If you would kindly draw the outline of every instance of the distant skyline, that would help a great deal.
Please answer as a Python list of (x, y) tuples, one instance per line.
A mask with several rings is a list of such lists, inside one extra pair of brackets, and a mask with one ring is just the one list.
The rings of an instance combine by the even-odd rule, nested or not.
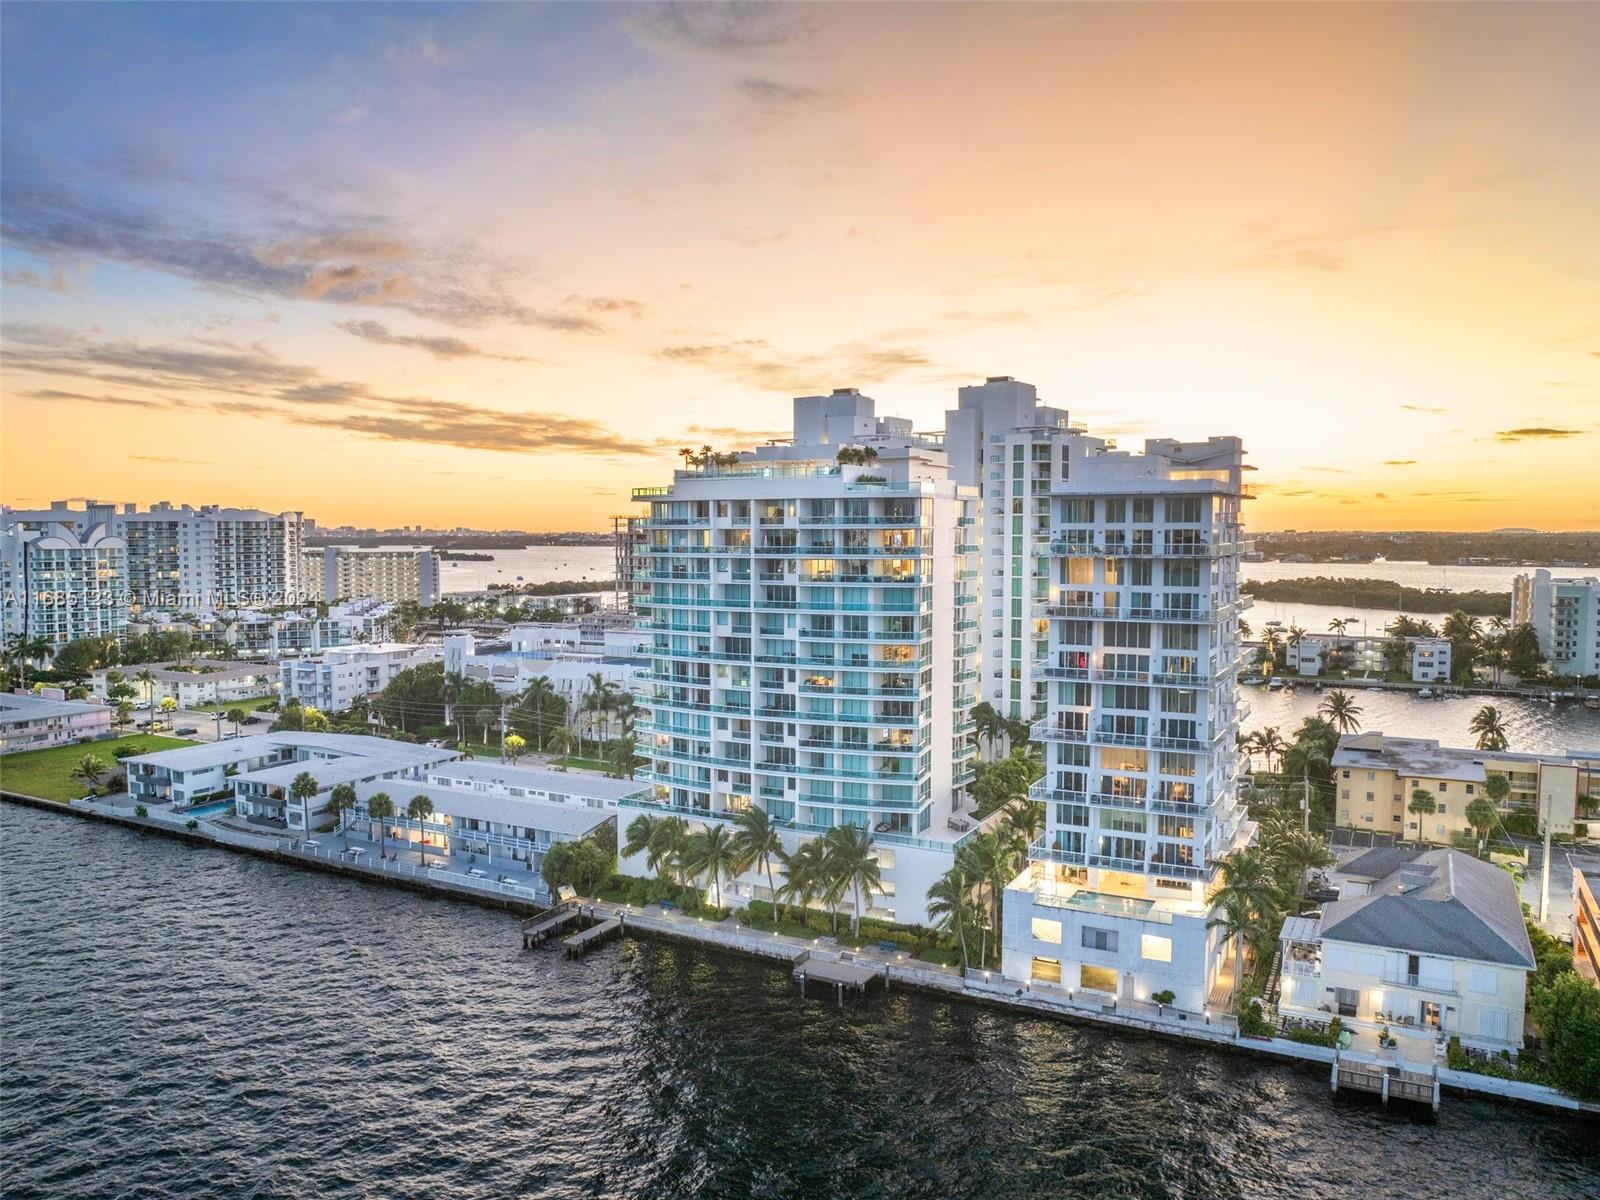
[(734, 450), (788, 432), (791, 396), (853, 385), (933, 431), (961, 385), (1008, 373), (1130, 450), (1149, 436), (1242, 436), (1260, 495), (1245, 513), (1253, 529), (1448, 530), (1600, 528), (1600, 161), (1600, 5), (213, 5), (133, 4), (0, 7), (1, 501), (31, 508), (65, 496), (298, 508), (326, 524), (592, 530), (631, 508), (627, 489), (666, 481), (682, 444)]

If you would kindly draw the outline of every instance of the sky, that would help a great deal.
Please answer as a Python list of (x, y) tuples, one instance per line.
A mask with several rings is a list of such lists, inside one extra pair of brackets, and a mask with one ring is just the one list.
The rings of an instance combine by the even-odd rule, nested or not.
[(325, 524), (597, 530), (631, 507), (628, 488), (668, 482), (680, 445), (736, 449), (788, 431), (792, 397), (853, 385), (932, 432), (964, 383), (1011, 374), (1126, 450), (1151, 437), (1242, 436), (1259, 494), (1245, 514), (1254, 529), (1600, 529), (1600, 5), (1366, 5), (144, 4), (0, 6), (0, 501), (24, 508), (67, 497), (299, 508)]

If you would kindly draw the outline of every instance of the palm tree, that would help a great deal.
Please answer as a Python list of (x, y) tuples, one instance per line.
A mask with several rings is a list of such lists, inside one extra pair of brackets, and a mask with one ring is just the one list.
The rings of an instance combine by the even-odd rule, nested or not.
[(1431, 792), (1421, 787), (1415, 787), (1411, 794), (1408, 810), (1418, 816), (1418, 842), (1424, 841), (1424, 824), (1422, 818), (1426, 815), (1434, 813), (1437, 809), (1437, 804)]
[[(651, 815), (641, 813), (629, 824), (625, 832), (621, 853), (622, 857), (632, 857), (652, 849), (656, 827), (659, 819)], [(647, 859), (647, 865), (650, 870), (660, 872), (661, 862), (651, 854)]]
[(1485, 797), (1477, 797), (1469, 803), (1465, 811), (1465, 818), (1478, 834), (1480, 848), (1499, 817), (1495, 805)]
[(797, 850), (783, 861), (785, 883), (779, 890), (783, 901), (793, 907), (806, 908), (822, 893), (821, 881), (823, 874), (823, 849), (820, 839), (813, 838), (803, 842)]
[(601, 739), (601, 725), (612, 706), (613, 700), (614, 686), (608, 682), (600, 672), (593, 672), (588, 678), (590, 689), (582, 699), (582, 709), (589, 714), (590, 727), (598, 744)]
[(1273, 755), (1281, 756), (1287, 747), (1276, 726), (1267, 726), (1253, 735), (1254, 748), (1265, 757), (1268, 774), (1273, 773)]
[(963, 971), (969, 968), (967, 933), (977, 919), (972, 897), (972, 886), (959, 867), (953, 866), (928, 888), (926, 910), (935, 927), (955, 937), (960, 949)]
[(80, 758), (70, 773), (72, 778), (79, 779), (87, 783), (91, 790), (97, 787), (100, 779), (111, 769), (104, 760), (95, 754), (87, 754)]
[(687, 884), (688, 852), (690, 834), (688, 822), (684, 818), (675, 815), (656, 819), (649, 847), (656, 868), (675, 874), (680, 889)]
[(539, 676), (532, 680), (524, 690), (520, 706), (531, 713), (535, 743), (541, 750), (545, 748), (550, 710), (562, 699), (547, 677)]
[(573, 726), (563, 724), (556, 728), (551, 735), (551, 740), (554, 742), (559, 755), (564, 756), (571, 755), (575, 746), (581, 747), (581, 737)]
[(145, 687), (145, 699), (147, 704), (153, 701), (153, 686), (155, 679), (153, 672), (148, 668), (144, 668), (135, 676)]
[(331, 788), (327, 805), (328, 812), (335, 818), (337, 832), (343, 830), (345, 814), (354, 809), (357, 801), (356, 791), (352, 784), (343, 783)]
[(1345, 634), (1351, 622), (1348, 618), (1338, 617), (1330, 620), (1328, 627), (1330, 631), (1341, 637)]
[(431, 798), (423, 794), (416, 794), (407, 804), (407, 817), (419, 826), (419, 860), (426, 865), (426, 833), (420, 827), (434, 812), (434, 806)]
[(611, 766), (612, 772), (617, 779), (627, 779), (632, 777), (635, 763), (637, 740), (633, 734), (629, 733), (615, 740), (607, 749), (607, 758)]
[(832, 868), (845, 888), (851, 892), (853, 900), (852, 937), (859, 937), (863, 894), (870, 900), (872, 892), (882, 890), (881, 866), (870, 831), (861, 826), (847, 825), (833, 827), (824, 835), (825, 853), (832, 861)]
[(1498, 752), (1507, 750), (1509, 744), (1507, 734), (1498, 709), (1491, 705), (1484, 705), (1474, 715), (1469, 724), (1469, 730), (1476, 735), (1475, 748), (1487, 751)]
[(249, 715), (242, 707), (232, 707), (225, 712), (224, 718), (232, 724), (236, 733), (240, 732), (243, 724), (247, 720)]
[(1285, 643), (1289, 650), (1297, 649), (1308, 635), (1308, 631), (1296, 625), (1291, 625), (1286, 632)]
[(714, 908), (722, 908), (720, 887), (722, 878), (736, 875), (736, 852), (726, 826), (719, 822), (715, 822), (690, 837), (687, 851), (688, 869), (692, 876), (708, 876), (716, 898)]
[(1360, 729), (1361, 725), (1359, 718), (1363, 710), (1355, 701), (1351, 694), (1341, 689), (1336, 689), (1326, 694), (1319, 705), (1319, 711), (1342, 734), (1354, 733)]
[(1219, 860), (1222, 883), (1213, 897), (1214, 904), (1222, 910), (1222, 917), (1208, 920), (1208, 927), (1221, 926), (1234, 947), (1233, 987), (1237, 989), (1243, 965), (1243, 950), (1255, 927), (1269, 925), (1276, 912), (1271, 874), (1263, 857), (1253, 850), (1240, 850)]
[[(999, 839), (991, 832), (985, 832), (971, 839), (957, 850), (956, 865), (977, 884), (977, 900), (980, 911), (985, 917), (980, 926), (980, 966), (987, 963), (987, 948), (989, 932), (994, 923), (997, 902), (993, 898), (993, 881), (999, 873), (1002, 850)], [(987, 887), (991, 892), (990, 902), (986, 905), (984, 892)], [(998, 941), (998, 926), (994, 927)]]
[(1023, 853), (1039, 837), (1045, 827), (1045, 810), (1043, 804), (1023, 796), (1012, 802), (1006, 814), (1006, 822), (1020, 842)]
[(1335, 859), (1320, 837), (1298, 830), (1294, 830), (1271, 848), (1270, 857), (1280, 876), (1280, 883), (1293, 881), (1287, 890), (1294, 900), (1294, 912), (1298, 913), (1303, 905), (1308, 871), (1333, 866)]
[(395, 805), (389, 794), (379, 791), (367, 799), (366, 808), (369, 821), (369, 837), (372, 824), (376, 822), (378, 835), (380, 842), (380, 860), (385, 854), (386, 821), (394, 817), (396, 813)]
[(776, 917), (777, 890), (772, 867), (773, 859), (783, 860), (785, 853), (777, 828), (766, 811), (754, 805), (736, 819), (737, 830), (733, 839), (735, 855), (735, 873), (742, 873), (757, 865), (766, 874)]
[(302, 771), (297, 774), (292, 781), (289, 788), (290, 797), (305, 809), (305, 828), (311, 829), (309, 802), (319, 792), (319, 786), (314, 776), (308, 771)]

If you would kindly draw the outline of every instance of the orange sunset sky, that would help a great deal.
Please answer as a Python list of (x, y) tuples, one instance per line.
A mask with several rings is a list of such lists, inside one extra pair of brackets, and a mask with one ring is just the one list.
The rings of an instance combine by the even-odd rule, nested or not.
[(3, 449), (0, 500), (24, 507), (67, 496), (298, 508), (326, 523), (597, 530), (628, 506), (628, 487), (665, 481), (681, 444), (735, 448), (787, 430), (790, 396), (855, 385), (932, 431), (961, 384), (1010, 373), (1126, 448), (1149, 436), (1242, 435), (1257, 470), (1253, 528), (1600, 528), (1600, 5), (647, 5), (152, 5), (3, 7)]

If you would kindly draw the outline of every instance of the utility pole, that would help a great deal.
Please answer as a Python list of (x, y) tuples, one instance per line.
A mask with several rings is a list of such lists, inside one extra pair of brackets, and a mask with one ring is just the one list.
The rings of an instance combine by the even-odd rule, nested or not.
[(216, 721), (216, 736), (215, 740), (220, 741), (223, 714), (220, 705), (220, 681), (214, 683), (214, 714)]
[(508, 708), (506, 703), (502, 702), (500, 709), (500, 757), (504, 762), (506, 753), (505, 747), (508, 719)]

